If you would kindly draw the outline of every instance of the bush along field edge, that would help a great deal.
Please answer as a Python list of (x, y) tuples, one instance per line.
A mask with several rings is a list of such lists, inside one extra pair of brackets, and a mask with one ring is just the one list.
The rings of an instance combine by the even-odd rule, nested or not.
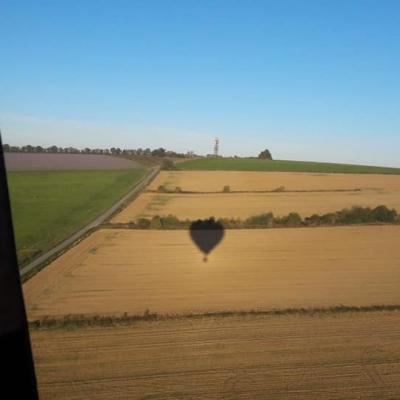
[[(382, 204), (374, 208), (355, 206), (351, 208), (346, 208), (339, 211), (322, 214), (314, 214), (308, 217), (301, 217), (297, 212), (292, 212), (284, 216), (276, 216), (271, 212), (249, 217), (245, 219), (235, 218), (217, 218), (211, 217), (207, 219), (216, 222), (226, 229), (280, 228), (287, 227), (305, 227), (336, 226), (370, 224), (400, 224), (400, 216), (395, 209), (390, 209)], [(198, 220), (180, 219), (173, 215), (161, 216), (157, 215), (150, 218), (140, 217), (135, 220), (128, 223), (113, 223), (103, 224), (102, 227), (113, 228), (140, 229), (189, 229), (192, 224)]]

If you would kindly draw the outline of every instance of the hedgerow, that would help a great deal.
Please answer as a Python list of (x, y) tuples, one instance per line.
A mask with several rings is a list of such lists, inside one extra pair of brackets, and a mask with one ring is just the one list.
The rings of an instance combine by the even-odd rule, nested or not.
[[(387, 208), (386, 206), (381, 205), (374, 208), (366, 207), (354, 207), (320, 215), (316, 214), (303, 218), (297, 212), (292, 212), (285, 216), (274, 216), (272, 212), (265, 213), (244, 219), (236, 218), (223, 218), (215, 219), (216, 222), (226, 229), (276, 228), (283, 227), (302, 227), (325, 226), (360, 224), (395, 224), (400, 223), (400, 219), (396, 210)], [(140, 218), (127, 224), (127, 227), (134, 229), (188, 229), (195, 221), (187, 219), (182, 220), (173, 215), (161, 216), (156, 215), (151, 218)]]

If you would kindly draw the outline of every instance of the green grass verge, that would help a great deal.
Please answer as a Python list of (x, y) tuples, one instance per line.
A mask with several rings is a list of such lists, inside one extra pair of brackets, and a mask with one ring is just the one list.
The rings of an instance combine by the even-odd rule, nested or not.
[(379, 167), (371, 166), (344, 164), (318, 162), (296, 161), (275, 160), (273, 161), (248, 158), (237, 159), (235, 158), (204, 158), (191, 160), (176, 164), (176, 170), (225, 170), (248, 171), (271, 171), (294, 172), (334, 173), (352, 173), (375, 174), (400, 174), (400, 168)]
[(36, 256), (46, 251), (81, 228), (110, 207), (125, 194), (129, 192), (146, 173), (145, 169), (138, 170), (101, 170), (57, 171), (12, 171), (8, 173), (8, 177), (18, 258), (21, 266)]

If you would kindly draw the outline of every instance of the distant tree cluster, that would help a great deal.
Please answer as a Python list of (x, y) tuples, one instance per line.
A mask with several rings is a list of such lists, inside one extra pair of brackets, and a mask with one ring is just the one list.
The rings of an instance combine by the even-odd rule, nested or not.
[(168, 159), (166, 159), (162, 161), (161, 168), (163, 170), (175, 170), (176, 168), (175, 164), (172, 160)]
[(272, 156), (269, 150), (267, 149), (266, 149), (260, 153), (258, 157), (259, 159), (263, 159), (272, 160)]
[(33, 153), (58, 153), (81, 154), (96, 154), (119, 155), (140, 156), (163, 157), (172, 157), (179, 158), (192, 157), (194, 156), (193, 152), (183, 153), (179, 153), (165, 149), (161, 147), (156, 149), (145, 148), (145, 149), (140, 148), (136, 149), (124, 149), (113, 147), (108, 149), (90, 148), (79, 149), (74, 147), (59, 147), (54, 145), (49, 147), (35, 146), (30, 145), (22, 146), (12, 146), (8, 144), (4, 144), (3, 147), (4, 152)]

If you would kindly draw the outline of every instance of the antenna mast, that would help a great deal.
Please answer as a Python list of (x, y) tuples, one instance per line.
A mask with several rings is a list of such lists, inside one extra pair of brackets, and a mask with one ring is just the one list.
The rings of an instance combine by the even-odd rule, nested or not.
[(214, 156), (217, 157), (218, 157), (219, 147), (219, 138), (215, 138), (214, 147)]

